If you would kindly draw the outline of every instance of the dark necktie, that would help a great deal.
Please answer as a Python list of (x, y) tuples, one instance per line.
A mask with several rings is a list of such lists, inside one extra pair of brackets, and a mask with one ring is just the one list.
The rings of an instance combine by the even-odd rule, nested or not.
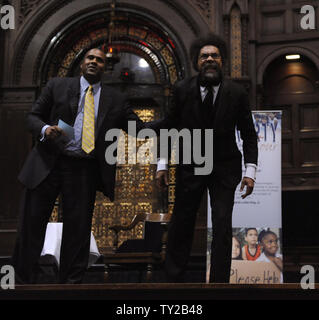
[(204, 99), (203, 103), (203, 107), (205, 114), (209, 115), (212, 111), (214, 103), (214, 88), (210, 87), (206, 87), (207, 89), (207, 93)]

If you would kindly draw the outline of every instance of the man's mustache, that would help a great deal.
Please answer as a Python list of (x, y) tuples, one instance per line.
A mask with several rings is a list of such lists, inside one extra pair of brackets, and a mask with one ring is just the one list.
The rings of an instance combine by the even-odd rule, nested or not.
[(221, 82), (223, 77), (223, 73), (222, 69), (217, 63), (212, 61), (213, 62), (207, 62), (203, 64), (199, 74), (200, 80), (200, 82), (202, 86), (213, 85), (217, 85)]
[(203, 65), (203, 70), (205, 71), (212, 68), (216, 70), (219, 70), (219, 68), (218, 64), (217, 64), (213, 62), (208, 62)]

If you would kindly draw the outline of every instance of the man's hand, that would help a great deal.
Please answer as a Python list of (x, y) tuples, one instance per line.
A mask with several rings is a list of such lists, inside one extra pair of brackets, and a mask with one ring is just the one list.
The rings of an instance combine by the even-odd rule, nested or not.
[(240, 190), (241, 192), (243, 191), (245, 186), (246, 186), (246, 193), (241, 196), (242, 198), (243, 199), (244, 199), (253, 192), (254, 186), (255, 183), (253, 179), (246, 177), (244, 177), (241, 184)]
[(163, 190), (164, 189), (168, 186), (168, 170), (161, 170), (156, 173), (156, 183), (159, 188)]
[(58, 137), (62, 134), (64, 134), (63, 130), (57, 126), (52, 126), (48, 127), (45, 131), (45, 138), (48, 139), (54, 139)]

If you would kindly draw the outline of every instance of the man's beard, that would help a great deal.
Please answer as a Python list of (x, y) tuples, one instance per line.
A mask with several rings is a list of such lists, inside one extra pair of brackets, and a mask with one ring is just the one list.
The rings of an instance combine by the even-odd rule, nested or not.
[[(199, 75), (200, 86), (216, 86), (220, 84), (223, 78), (223, 74), (222, 70), (218, 64), (216, 63), (207, 63), (202, 66)], [(210, 68), (213, 67), (215, 71), (208, 70), (206, 70)]]

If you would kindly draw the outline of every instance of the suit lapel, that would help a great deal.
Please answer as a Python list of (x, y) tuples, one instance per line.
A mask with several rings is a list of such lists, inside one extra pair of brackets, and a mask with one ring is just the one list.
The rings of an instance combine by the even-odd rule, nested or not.
[(98, 135), (104, 120), (107, 114), (110, 110), (112, 107), (112, 91), (110, 87), (102, 84), (100, 98), (99, 103), (99, 107), (97, 121), (97, 129), (96, 138)]
[(66, 122), (71, 124), (73, 126), (77, 114), (80, 96), (80, 78), (76, 77), (71, 79), (70, 87), (69, 85), (67, 96), (68, 94), (68, 99), (70, 115), (69, 119), (65, 119)]
[(229, 101), (230, 93), (228, 82), (227, 80), (224, 80), (221, 84), (218, 94), (216, 98), (214, 107), (215, 109), (213, 120), (214, 122), (214, 128), (218, 127), (218, 124), (221, 123), (223, 119), (229, 105)]
[(196, 124), (194, 127), (198, 127), (199, 123), (201, 128), (202, 126), (204, 129), (205, 125), (203, 124), (202, 113), (202, 102), (201, 98), (200, 89), (198, 81), (198, 77), (194, 77), (191, 81), (190, 85), (189, 92), (186, 93), (188, 99), (189, 96), (190, 98), (191, 109), (194, 115)]

